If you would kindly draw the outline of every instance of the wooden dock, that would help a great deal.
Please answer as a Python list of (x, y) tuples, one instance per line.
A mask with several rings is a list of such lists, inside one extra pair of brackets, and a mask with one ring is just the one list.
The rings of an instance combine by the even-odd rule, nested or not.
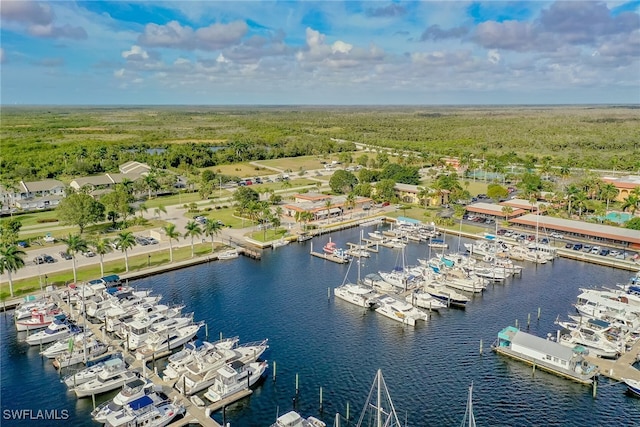
[(348, 242), (347, 241), (347, 246), (349, 246), (349, 250), (366, 250), (373, 253), (378, 253), (379, 251), (379, 242), (377, 241), (372, 241), (364, 239), (363, 240), (364, 244), (359, 244)]
[(598, 358), (593, 356), (586, 356), (586, 359), (593, 364), (598, 366), (600, 375), (607, 377), (616, 381), (621, 381), (626, 378), (640, 381), (640, 370), (635, 369), (632, 365), (637, 359), (640, 354), (640, 340), (638, 340), (631, 349), (615, 360)]
[[(162, 387), (163, 392), (167, 395), (170, 400), (180, 403), (185, 407), (185, 414), (183, 418), (171, 424), (173, 426), (185, 426), (189, 424), (198, 424), (204, 427), (221, 427), (215, 420), (210, 417), (211, 414), (236, 401), (252, 394), (252, 390), (248, 389), (243, 390), (218, 402), (200, 407), (195, 405), (187, 398), (181, 394), (173, 387), (173, 383), (164, 381), (156, 372), (154, 368), (150, 368), (145, 361), (136, 359), (133, 355), (124, 348), (124, 341), (111, 339), (101, 327), (103, 324), (95, 324), (83, 318), (81, 314), (70, 307), (62, 297), (60, 293), (55, 293), (54, 297), (58, 306), (75, 319), (78, 325), (84, 325), (93, 331), (94, 335), (116, 349), (121, 351), (130, 369), (138, 372), (144, 377), (150, 380), (155, 384)], [(170, 351), (165, 354), (158, 355), (154, 358), (150, 358), (156, 360), (171, 353)]]
[(328, 254), (312, 251), (309, 253), (313, 256), (320, 258), (340, 264), (345, 264), (349, 262), (347, 259), (335, 256), (335, 255)]

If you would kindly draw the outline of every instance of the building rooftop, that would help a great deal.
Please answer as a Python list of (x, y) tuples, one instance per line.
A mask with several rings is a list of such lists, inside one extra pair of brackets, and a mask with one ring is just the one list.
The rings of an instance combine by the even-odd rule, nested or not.
[(640, 245), (640, 231), (612, 226), (567, 219), (557, 218), (541, 215), (527, 214), (520, 217), (508, 220), (512, 223), (533, 226), (543, 227), (548, 229), (573, 233), (580, 234), (631, 243), (631, 244)]
[[(505, 213), (501, 210), (505, 207), (502, 205), (494, 204), (492, 203), (478, 202), (466, 206), (466, 210), (470, 212), (480, 213), (485, 214), (503, 217), (505, 217)], [(526, 210), (514, 208), (512, 212), (508, 215), (511, 217), (521, 215), (527, 212)]]

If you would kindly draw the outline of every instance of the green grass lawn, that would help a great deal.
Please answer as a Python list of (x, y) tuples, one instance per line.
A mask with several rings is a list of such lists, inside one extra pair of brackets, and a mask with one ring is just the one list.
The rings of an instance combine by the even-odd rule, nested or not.
[(287, 234), (287, 230), (280, 228), (276, 230), (274, 229), (262, 230), (261, 232), (260, 230), (253, 232), (248, 236), (252, 239), (261, 242), (266, 242), (270, 241), (277, 240), (283, 237)]
[[(14, 295), (18, 297), (36, 291), (47, 285), (60, 286), (73, 281), (72, 261), (60, 261), (68, 264), (68, 270), (62, 272), (49, 274), (45, 282), (44, 276), (13, 281)], [(129, 257), (129, 271), (139, 271), (151, 267), (169, 264), (170, 255), (169, 249), (150, 253), (150, 257), (146, 254), (138, 255)], [(77, 275), (78, 281), (85, 281), (101, 277), (100, 264), (85, 266), (77, 269)], [(121, 259), (104, 263), (104, 274), (123, 274), (125, 270), (125, 259), (123, 253)], [(173, 249), (174, 262), (191, 259), (191, 246)], [(195, 257), (211, 255), (211, 241), (204, 243), (198, 243), (194, 245)], [(4, 300), (10, 297), (9, 286), (3, 282), (0, 292), (0, 300)], [(214, 247), (215, 251), (225, 247), (216, 241)]]

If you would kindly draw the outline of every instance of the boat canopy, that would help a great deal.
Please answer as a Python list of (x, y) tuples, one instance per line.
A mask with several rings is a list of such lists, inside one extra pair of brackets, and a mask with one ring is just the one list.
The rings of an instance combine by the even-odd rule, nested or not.
[(129, 403), (129, 406), (134, 410), (138, 410), (145, 407), (150, 405), (153, 404), (153, 399), (147, 395), (145, 395)]
[(120, 282), (120, 279), (118, 275), (110, 275), (102, 277), (102, 280), (106, 283)]

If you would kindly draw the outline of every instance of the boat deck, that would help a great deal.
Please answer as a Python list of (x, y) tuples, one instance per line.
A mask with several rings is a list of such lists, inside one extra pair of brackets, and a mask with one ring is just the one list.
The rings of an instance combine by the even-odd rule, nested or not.
[[(207, 414), (204, 409), (209, 409), (213, 412), (233, 402), (251, 394), (251, 390), (245, 390), (244, 393), (237, 393), (215, 404), (201, 408), (194, 405), (185, 397), (172, 387), (172, 383), (163, 381), (159, 376), (142, 361), (137, 359), (130, 353), (126, 351), (121, 340), (111, 340), (101, 328), (102, 324), (97, 324), (87, 321), (86, 326), (92, 330), (95, 336), (99, 338), (109, 345), (115, 347), (123, 353), (130, 369), (141, 372), (143, 377), (147, 378), (157, 385), (161, 386), (166, 395), (171, 399), (183, 404), (186, 412), (183, 419), (171, 424), (173, 426), (183, 426), (193, 422), (196, 422), (203, 426), (222, 427)], [(84, 318), (77, 312), (71, 309), (57, 292), (55, 295), (56, 302), (65, 312), (73, 314), (78, 324), (84, 324)]]

